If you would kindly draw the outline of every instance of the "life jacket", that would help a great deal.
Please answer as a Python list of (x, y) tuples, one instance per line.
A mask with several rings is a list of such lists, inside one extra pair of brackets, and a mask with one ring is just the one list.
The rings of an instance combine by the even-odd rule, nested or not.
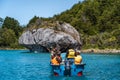
[(63, 62), (62, 61), (62, 58), (59, 56), (57, 56), (56, 59), (58, 62), (59, 63)]
[(74, 59), (74, 63), (76, 64), (80, 64), (82, 61), (82, 57), (79, 55), (77, 55)]
[(59, 63), (56, 58), (55, 56), (51, 61), (52, 64), (55, 65), (59, 65)]
[(75, 56), (75, 51), (73, 49), (69, 49), (68, 52), (68, 57), (66, 58), (74, 58)]

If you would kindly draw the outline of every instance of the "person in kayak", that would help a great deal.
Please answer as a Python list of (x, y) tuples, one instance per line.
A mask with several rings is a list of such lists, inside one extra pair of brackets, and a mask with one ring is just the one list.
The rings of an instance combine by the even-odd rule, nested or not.
[(60, 65), (61, 61), (62, 63), (62, 59), (60, 55), (61, 54), (55, 54), (53, 58), (52, 56), (51, 63), (54, 65)]
[(76, 54), (74, 49), (69, 49), (67, 52), (66, 57), (67, 59), (72, 58), (73, 58), (77, 55)]
[(74, 59), (74, 63), (76, 64), (80, 64), (82, 61), (82, 56), (79, 54), (82, 53), (78, 50), (76, 50), (76, 55)]

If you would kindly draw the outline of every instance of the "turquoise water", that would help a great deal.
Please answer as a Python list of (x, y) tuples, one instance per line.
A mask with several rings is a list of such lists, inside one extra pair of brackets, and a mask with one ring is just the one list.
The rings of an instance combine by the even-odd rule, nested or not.
[(120, 54), (82, 54), (84, 63), (86, 63), (85, 69), (83, 73), (84, 75), (80, 77), (56, 77), (52, 75), (51, 68), (49, 64), (50, 56), (48, 53), (39, 53), (41, 54), (35, 53), (28, 53), (28, 51), (26, 50), (0, 50), (0, 80), (120, 80)]

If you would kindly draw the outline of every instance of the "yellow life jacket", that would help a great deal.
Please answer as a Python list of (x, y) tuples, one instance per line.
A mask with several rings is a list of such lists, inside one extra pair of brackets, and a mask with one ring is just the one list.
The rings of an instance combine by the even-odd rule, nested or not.
[(74, 63), (76, 64), (80, 64), (82, 61), (82, 57), (80, 55), (76, 55), (78, 56), (74, 58)]
[(75, 51), (73, 49), (69, 49), (68, 52), (68, 57), (66, 58), (74, 58), (75, 56)]
[(54, 57), (51, 61), (52, 64), (55, 65), (59, 65), (59, 63), (56, 59), (56, 57)]

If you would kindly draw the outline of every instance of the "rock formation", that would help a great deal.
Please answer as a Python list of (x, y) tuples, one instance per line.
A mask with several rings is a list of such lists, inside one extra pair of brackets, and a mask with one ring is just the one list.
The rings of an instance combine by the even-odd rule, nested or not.
[[(67, 50), (69, 48), (75, 48), (80, 49), (81, 45), (80, 37), (78, 32), (77, 32), (75, 28), (74, 28), (69, 24), (65, 23), (55, 22), (56, 25), (55, 26), (51, 26), (47, 25), (47, 28), (45, 27), (36, 28), (31, 30), (30, 29), (26, 31), (20, 36), (19, 40), (19, 44), (23, 45), (24, 46), (30, 50), (30, 51), (39, 52), (47, 51), (47, 48), (49, 48), (49, 49), (53, 47), (56, 47), (63, 52)], [(40, 25), (42, 25), (41, 23)], [(45, 22), (44, 23), (45, 25)]]

